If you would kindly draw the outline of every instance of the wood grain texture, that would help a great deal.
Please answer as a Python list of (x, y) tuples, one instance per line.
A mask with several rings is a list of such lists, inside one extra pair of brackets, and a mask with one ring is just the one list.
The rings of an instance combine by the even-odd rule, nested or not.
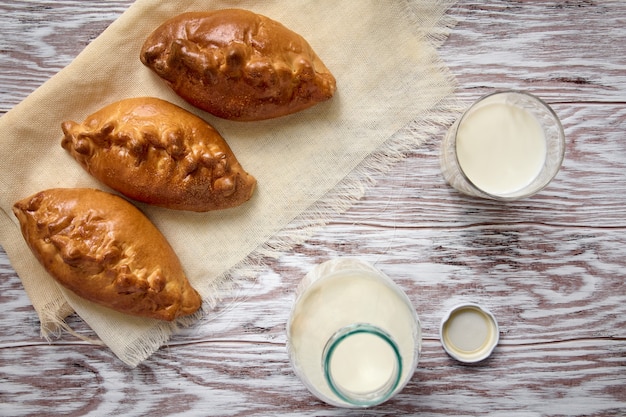
[[(129, 370), (105, 348), (84, 343), (66, 333), (49, 343), (39, 337), (38, 320), (4, 251), (0, 255), (0, 415), (176, 415), (265, 416), (269, 415), (328, 416), (370, 415), (471, 416), (626, 416), (626, 140), (626, 3), (618, 1), (463, 1), (449, 12), (460, 21), (439, 53), (458, 80), (458, 96), (467, 103), (495, 89), (511, 88), (528, 90), (547, 100), (561, 118), (568, 138), (564, 166), (549, 187), (535, 197), (519, 202), (504, 204), (462, 196), (446, 185), (439, 172), (438, 147), (443, 132), (383, 175), (360, 202), (281, 258), (267, 260), (268, 268), (252, 282), (244, 282), (217, 306), (212, 316), (179, 334), (138, 368)], [(407, 388), (389, 402), (370, 410), (345, 410), (328, 407), (312, 397), (291, 371), (285, 346), (285, 325), (297, 283), (313, 265), (337, 256), (358, 256), (391, 275), (408, 294), (420, 315), (425, 341), (418, 369)], [(64, 66), (133, 2), (129, 1), (63, 1), (15, 1), (0, 6), (0, 112), (9, 110)], [(438, 340), (439, 322), (447, 310), (460, 301), (476, 301), (490, 308), (499, 320), (501, 341), (491, 359), (474, 366), (459, 365), (445, 354)], [(78, 317), (70, 317), (70, 325), (89, 338), (94, 336)]]

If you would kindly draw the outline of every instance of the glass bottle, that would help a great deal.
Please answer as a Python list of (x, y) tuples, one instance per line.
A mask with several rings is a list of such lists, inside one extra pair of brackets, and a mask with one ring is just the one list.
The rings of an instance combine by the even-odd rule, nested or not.
[(406, 294), (387, 276), (372, 266), (360, 260), (349, 258), (339, 258), (317, 265), (301, 282), (287, 325), (288, 353), (295, 372), (306, 386), (315, 396), (329, 404), (341, 407), (370, 407), (386, 401), (399, 392), (410, 380), (417, 365), (421, 348), (421, 329), (417, 314)]

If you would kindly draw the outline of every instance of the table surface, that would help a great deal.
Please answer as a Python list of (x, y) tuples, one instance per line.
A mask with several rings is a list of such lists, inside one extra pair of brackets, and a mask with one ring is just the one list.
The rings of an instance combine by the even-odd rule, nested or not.
[[(626, 416), (626, 80), (626, 1), (464, 1), (448, 12), (459, 21), (439, 54), (458, 79), (458, 96), (465, 104), (496, 89), (522, 89), (536, 94), (548, 101), (562, 120), (567, 138), (566, 158), (560, 173), (544, 192), (523, 201), (505, 204), (462, 196), (445, 184), (439, 169), (439, 144), (444, 131), (377, 179), (377, 184), (346, 213), (339, 215), (304, 243), (269, 263), (266, 271), (218, 305), (214, 313), (196, 326), (184, 330), (137, 368), (129, 369), (106, 348), (85, 343), (66, 333), (49, 343), (40, 338), (38, 319), (4, 251), (0, 251), (0, 415), (248, 415), (495, 415), (518, 416), (556, 415)], [(348, 410), (329, 407), (310, 395), (291, 370), (285, 346), (285, 325), (297, 283), (312, 265), (340, 256), (357, 256), (378, 266), (405, 290), (418, 311), (423, 327), (423, 351), (417, 370), (405, 389), (386, 404), (367, 410)], [(132, 1), (16, 1), (0, 3), (0, 114), (9, 110), (68, 63), (130, 5)], [(493, 311), (500, 324), (500, 342), (491, 358), (474, 366), (458, 364), (443, 351), (438, 334), (440, 321), (450, 306), (463, 301), (479, 302)], [(71, 316), (68, 323), (85, 336), (94, 336), (78, 317)]]

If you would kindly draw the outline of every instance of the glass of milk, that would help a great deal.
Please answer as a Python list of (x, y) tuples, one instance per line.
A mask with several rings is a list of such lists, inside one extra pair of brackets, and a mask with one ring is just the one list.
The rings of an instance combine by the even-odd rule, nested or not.
[(451, 128), (442, 143), (441, 156), (441, 166), (444, 177), (449, 184), (459, 191), (472, 196), (508, 201), (528, 197), (540, 191), (552, 180), (559, 170), (564, 157), (565, 137), (562, 126), (555, 112), (542, 100), (528, 93), (516, 91), (503, 91), (484, 96), (474, 103)]
[(326, 403), (340, 407), (370, 407), (388, 400), (402, 389), (412, 377), (417, 365), (421, 348), (421, 328), (417, 314), (406, 294), (387, 276), (369, 264), (353, 258), (339, 258), (318, 265), (302, 279), (287, 325), (287, 344), (290, 360), (295, 372), (310, 392)]

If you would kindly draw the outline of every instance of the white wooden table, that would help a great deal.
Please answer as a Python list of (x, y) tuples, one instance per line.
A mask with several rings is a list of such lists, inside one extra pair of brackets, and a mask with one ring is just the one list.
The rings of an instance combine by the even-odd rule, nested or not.
[[(567, 138), (566, 161), (554, 182), (538, 196), (516, 203), (503, 204), (461, 196), (444, 183), (439, 171), (438, 146), (443, 132), (390, 171), (347, 213), (340, 215), (306, 242), (269, 263), (268, 271), (219, 305), (213, 317), (180, 334), (136, 369), (128, 369), (106, 348), (90, 345), (64, 333), (50, 344), (40, 338), (38, 318), (4, 252), (0, 250), (0, 415), (218, 415), (241, 416), (295, 415), (375, 415), (626, 416), (626, 86), (626, 1), (464, 1), (449, 12), (460, 21), (439, 52), (459, 81), (458, 96), (466, 103), (496, 89), (513, 88), (531, 91), (550, 103), (563, 121)], [(368, 411), (330, 408), (311, 396), (291, 370), (285, 347), (285, 325), (297, 283), (314, 264), (345, 255), (362, 257), (393, 277), (411, 297), (423, 324), (424, 346), (417, 372), (405, 390), (391, 401)], [(0, 113), (6, 112), (66, 65), (133, 1), (14, 1), (0, 3)], [(476, 301), (490, 308), (499, 319), (501, 342), (490, 359), (475, 366), (463, 366), (445, 355), (438, 338), (439, 322), (448, 308), (460, 301)], [(86, 336), (94, 336), (78, 317), (69, 317), (70, 324)]]

